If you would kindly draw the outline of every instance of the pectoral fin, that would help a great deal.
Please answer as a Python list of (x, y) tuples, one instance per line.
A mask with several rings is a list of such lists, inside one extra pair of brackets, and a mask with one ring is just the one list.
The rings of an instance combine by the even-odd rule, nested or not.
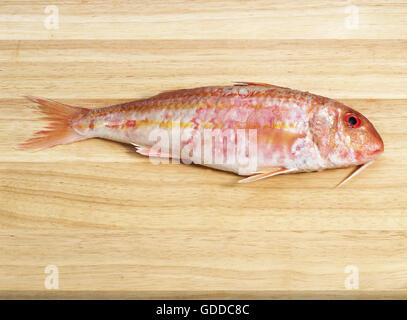
[(275, 168), (275, 170), (270, 171), (263, 173), (262, 173), (255, 175), (249, 177), (238, 181), (238, 183), (244, 183), (253, 182), (262, 179), (270, 177), (277, 175), (283, 174), (296, 171), (296, 169), (295, 168), (289, 169), (282, 167), (278, 168)]

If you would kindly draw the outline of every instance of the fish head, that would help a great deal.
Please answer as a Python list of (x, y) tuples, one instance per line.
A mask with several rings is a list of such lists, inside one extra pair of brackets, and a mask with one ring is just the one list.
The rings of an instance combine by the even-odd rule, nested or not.
[(377, 159), (384, 149), (384, 145), (382, 139), (373, 125), (367, 118), (360, 113), (340, 103), (335, 102), (329, 102), (317, 108), (310, 122), (311, 130), (314, 142), (318, 147), (321, 157), (327, 162), (329, 167), (340, 167), (363, 164)]

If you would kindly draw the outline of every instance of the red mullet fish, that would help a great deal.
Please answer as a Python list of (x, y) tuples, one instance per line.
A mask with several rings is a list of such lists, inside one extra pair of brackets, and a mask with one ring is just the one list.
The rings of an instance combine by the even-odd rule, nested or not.
[(285, 173), (304, 172), (352, 166), (360, 166), (344, 183), (375, 161), (384, 149), (383, 142), (380, 136), (368, 119), (358, 112), (335, 100), (305, 92), (267, 84), (239, 82), (232, 86), (213, 86), (164, 92), (147, 99), (143, 99), (104, 108), (90, 109), (69, 106), (50, 100), (28, 96), (27, 98), (38, 104), (40, 110), (50, 122), (48, 127), (20, 145), (20, 149), (42, 149), (96, 137), (132, 144), (136, 147), (138, 153), (157, 159), (169, 159), (199, 164), (249, 177), (238, 182), (249, 182)]

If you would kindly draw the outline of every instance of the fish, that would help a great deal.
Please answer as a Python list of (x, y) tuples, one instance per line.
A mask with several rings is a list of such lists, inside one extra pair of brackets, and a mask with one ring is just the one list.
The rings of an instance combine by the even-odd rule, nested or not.
[(35, 104), (50, 124), (32, 137), (18, 146), (23, 150), (40, 150), (93, 138), (101, 138), (134, 145), (136, 152), (162, 163), (174, 163), (197, 164), (245, 176), (239, 183), (251, 182), (282, 174), (317, 171), (328, 169), (357, 166), (357, 170), (340, 184), (347, 182), (378, 159), (384, 150), (383, 140), (371, 122), (362, 114), (338, 101), (311, 93), (265, 83), (245, 82), (236, 82), (228, 86), (212, 86), (166, 91), (150, 97), (102, 108), (85, 108), (71, 106), (47, 99), (30, 96), (25, 96)]

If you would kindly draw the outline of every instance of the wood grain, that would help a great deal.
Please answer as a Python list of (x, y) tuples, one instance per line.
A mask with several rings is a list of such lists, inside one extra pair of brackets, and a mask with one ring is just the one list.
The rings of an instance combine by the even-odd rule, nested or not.
[[(407, 293), (407, 71), (407, 3), (402, 1), (352, 1), (360, 10), (359, 30), (349, 30), (344, 27), (346, 1), (275, 2), (271, 1), (112, 1), (64, 1), (58, 3), (60, 18), (59, 30), (47, 30), (43, 24), (45, 6), (53, 3), (46, 1), (2, 1), (0, 12), (0, 195), (0, 298), (149, 298), (344, 298), (407, 298)], [(378, 162), (342, 188), (333, 188), (351, 169), (282, 176), (245, 185), (236, 184), (238, 177), (232, 174), (190, 165), (154, 165), (127, 145), (96, 139), (34, 153), (15, 150), (15, 146), (44, 125), (23, 94), (49, 97), (65, 103), (87, 107), (99, 107), (148, 96), (163, 90), (245, 81), (267, 82), (309, 91), (335, 98), (360, 111), (372, 121), (384, 139), (385, 152)], [(44, 286), (46, 265), (56, 265), (59, 270), (59, 290), (47, 290)], [(359, 268), (359, 290), (346, 290), (344, 284), (348, 264)]]
[[(160, 0), (141, 1), (123, 0), (106, 1), (102, 0), (92, 1), (68, 0), (58, 1), (58, 10), (61, 16), (59, 30), (49, 30), (44, 27), (44, 20), (47, 15), (44, 11), (47, 5), (55, 5), (56, 1), (2, 1), (2, 10), (0, 16), (0, 29), (9, 31), (1, 34), (0, 39), (19, 39), (23, 40), (40, 39), (90, 39), (94, 40), (117, 39), (287, 39), (407, 39), (405, 30), (407, 26), (405, 1), (361, 0), (336, 0), (332, 1), (324, 0), (302, 1), (294, 0), (276, 1), (272, 0), (236, 1), (198, 0), (189, 1), (179, 0), (164, 1)], [(346, 28), (346, 19), (349, 15), (345, 8), (354, 4), (359, 10), (359, 28), (350, 30)]]

